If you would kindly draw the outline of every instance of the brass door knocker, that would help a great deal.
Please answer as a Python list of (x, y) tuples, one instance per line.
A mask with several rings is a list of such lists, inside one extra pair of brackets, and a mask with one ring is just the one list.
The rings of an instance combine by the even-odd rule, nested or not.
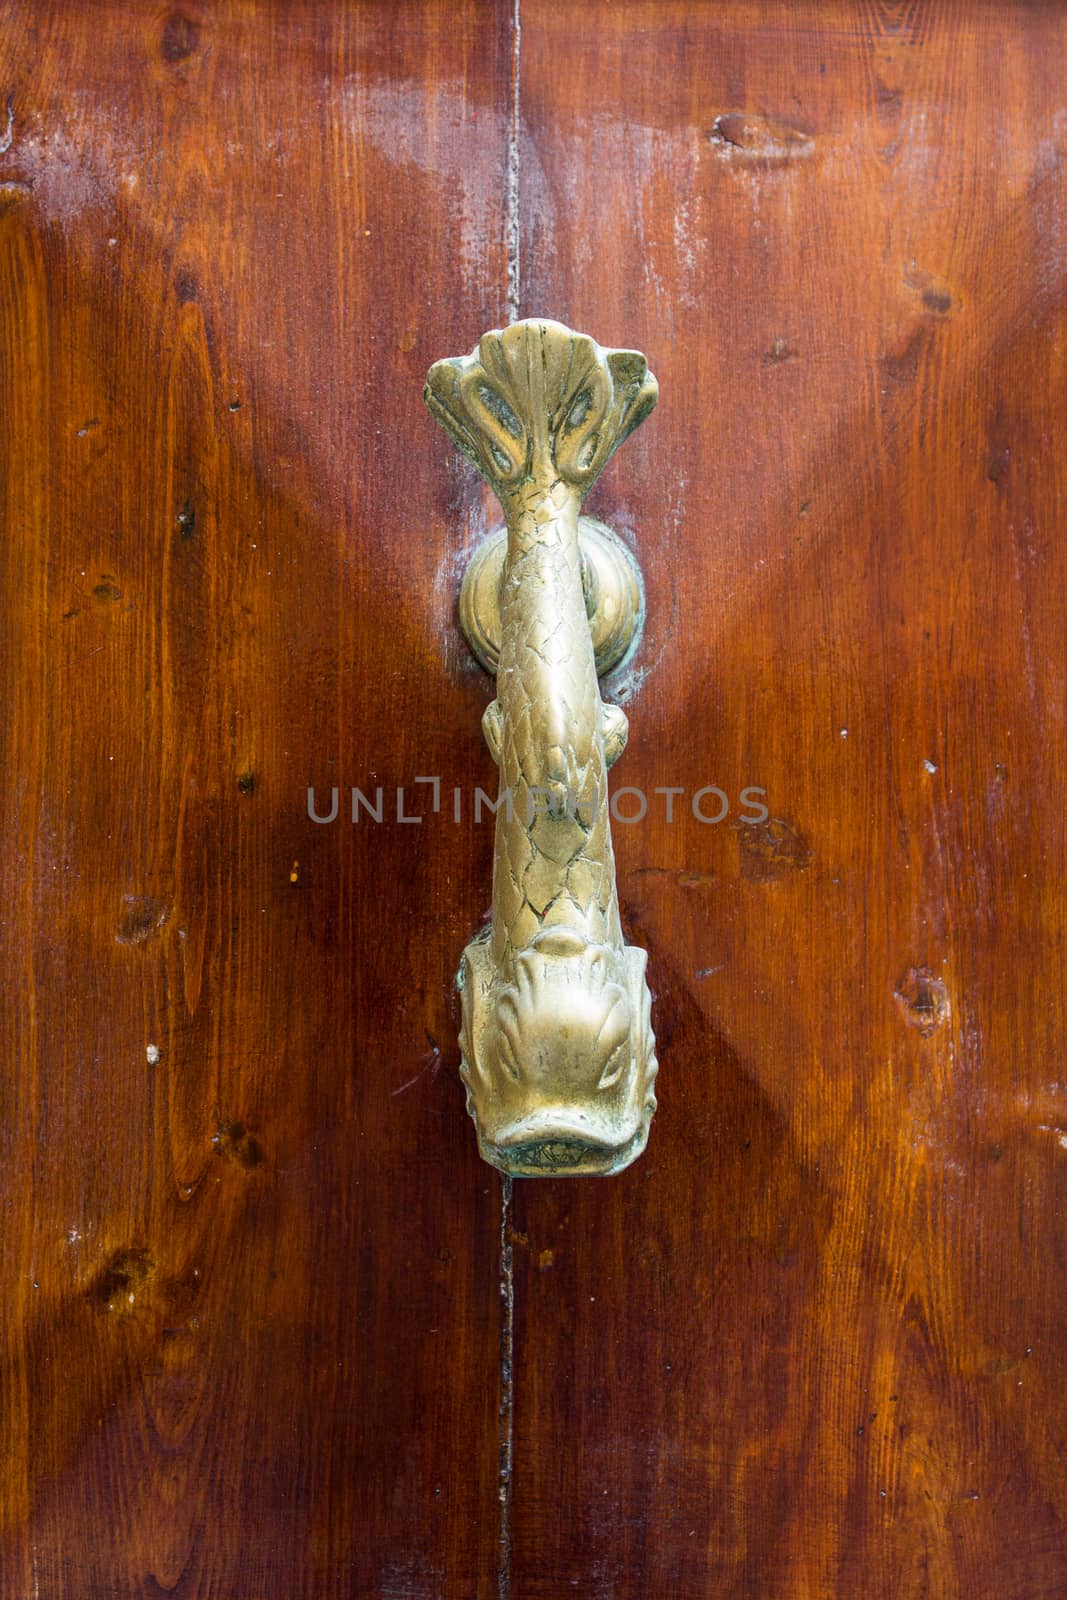
[(579, 518), (580, 503), (616, 449), (653, 409), (659, 392), (643, 354), (605, 348), (556, 322), (536, 319), (487, 333), (470, 356), (439, 361), (430, 369), (424, 394), (431, 412), (489, 482), (503, 507), (507, 529), (481, 546), (468, 567), (461, 596), (461, 620), (475, 654), (496, 676), (497, 694), (483, 716), (484, 735), (499, 768), (491, 925), (464, 952), (458, 981), (462, 991), (461, 1070), (482, 1156), (504, 1172), (521, 1176), (616, 1173), (643, 1151), (654, 1111), (657, 1067), (644, 950), (625, 944), (620, 923), (605, 773), (624, 748), (629, 724), (622, 710), (601, 701), (597, 675), (622, 659), (641, 625), (641, 574), (625, 546), (603, 525)]

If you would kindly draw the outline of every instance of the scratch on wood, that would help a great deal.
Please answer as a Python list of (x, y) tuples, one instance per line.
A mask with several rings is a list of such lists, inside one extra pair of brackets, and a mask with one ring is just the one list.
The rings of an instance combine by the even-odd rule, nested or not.
[(440, 1066), (441, 1056), (441, 1051), (437, 1042), (426, 1029), (426, 1036), (430, 1046), (429, 1051), (419, 1058), (420, 1063), (418, 1071), (412, 1076), (391, 1092), (391, 1097), (395, 1097), (403, 1093), (421, 1079), (427, 1071), (432, 1071), (432, 1077), (436, 1078)]

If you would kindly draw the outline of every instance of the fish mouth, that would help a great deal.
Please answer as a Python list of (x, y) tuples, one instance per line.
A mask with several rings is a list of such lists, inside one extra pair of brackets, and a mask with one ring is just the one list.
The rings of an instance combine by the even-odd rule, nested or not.
[[(658, 1070), (651, 1028), (644, 951), (628, 946), (621, 953), (620, 983), (607, 969), (601, 972), (599, 1009), (590, 1013), (589, 989), (582, 989), (577, 1006), (566, 982), (566, 964), (555, 959), (558, 946), (575, 942), (569, 929), (546, 940), (551, 954), (538, 945), (530, 962), (522, 952), (515, 981), (501, 998), (494, 987), (495, 972), (485, 945), (468, 947), (466, 976), (463, 987), (462, 1076), (483, 1159), (509, 1176), (536, 1177), (612, 1175), (625, 1169), (645, 1148), (656, 1100), (653, 1087)], [(606, 968), (616, 953), (582, 940), (591, 968)], [(628, 1018), (616, 1018), (605, 1041), (601, 1011), (609, 1022), (623, 1000), (628, 1004)], [(534, 985), (547, 980), (549, 1005)], [(589, 1015), (600, 1031), (589, 1026)]]
[(640, 1155), (646, 1145), (653, 1106), (649, 1105), (637, 1116), (596, 1128), (588, 1115), (573, 1107), (545, 1108), (500, 1131), (494, 1139), (479, 1135), (480, 1154), (491, 1164), (510, 1176), (543, 1177), (578, 1175), (609, 1175), (623, 1170)]

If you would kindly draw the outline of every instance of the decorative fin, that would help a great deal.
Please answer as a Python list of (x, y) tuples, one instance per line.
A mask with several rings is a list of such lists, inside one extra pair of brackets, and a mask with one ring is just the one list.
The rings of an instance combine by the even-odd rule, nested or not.
[(495, 763), (499, 766), (503, 728), (503, 715), (499, 700), (494, 698), (486, 708), (482, 718), (483, 735)]
[(602, 704), (601, 721), (605, 763), (609, 769), (623, 753), (628, 739), (629, 725), (626, 714), (619, 705)]

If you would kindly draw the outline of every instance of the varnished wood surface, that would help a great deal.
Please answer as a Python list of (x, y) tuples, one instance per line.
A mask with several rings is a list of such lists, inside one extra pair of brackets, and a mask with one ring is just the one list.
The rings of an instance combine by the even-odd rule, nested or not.
[[(1067, 1593), (1064, 958), (1064, 505), (1067, 17), (1056, 5), (625, 3), (579, 8), (553, 0), (501, 4), (98, 4), (8, 5), (0, 35), (0, 169), (0, 577), (3, 1280), (0, 1594), (6, 1599), (433, 1600), (852, 1600), (1049, 1600)], [(492, 783), (478, 721), (490, 690), (456, 635), (453, 605), (465, 548), (486, 529), (485, 499), (420, 407), (424, 369), (503, 321), (517, 279), (520, 314), (546, 313), (650, 355), (662, 404), (607, 473), (588, 508), (636, 537), (649, 593), (648, 634), (632, 673), (605, 690), (628, 704), (632, 740), (613, 780), (649, 792), (649, 819), (615, 831), (627, 931), (650, 950), (661, 1096), (647, 1156), (614, 1181), (517, 1183), (506, 1221), (515, 1324), (501, 1295), (500, 1184), (478, 1161), (457, 1078), (452, 973), (488, 902), (491, 830), (448, 819), (448, 787)], [(441, 775), (447, 812), (416, 827), (347, 822), (348, 788), (402, 785)], [(717, 784), (733, 801), (723, 824), (665, 823), (656, 787)], [(735, 827), (743, 786), (765, 788), (773, 826)], [(343, 791), (336, 824), (308, 822), (306, 785)]]
[(419, 395), (429, 361), (504, 317), (504, 162), (511, 57), (491, 8), (445, 4), (196, 7), (7, 5), (0, 37), (0, 106), (11, 94), (11, 146), (0, 155), (3, 755), (3, 1439), (0, 1592), (14, 1600), (228, 1599), (495, 1595), (499, 1210), (494, 1178), (478, 1161), (454, 1075), (451, 976), (488, 878), (472, 852), (401, 829), (311, 825), (306, 786), (397, 784), (447, 769), (458, 728), (476, 751), (481, 690), (449, 634), (453, 593), (440, 574), (475, 491), (442, 457)]
[(516, 1186), (516, 1367), (512, 1597), (849, 1600), (854, 1596), (1037, 1600), (1067, 1594), (1067, 1435), (1063, 1375), (1067, 1286), (1067, 1091), (1064, 1066), (1064, 655), (1065, 221), (1067, 15), (1061, 6), (619, 4), (582, 29), (565, 0), (525, 0), (523, 34), (524, 314), (539, 308), (647, 351), (662, 385), (660, 409), (602, 481), (596, 512), (637, 531), (649, 593), (649, 630), (618, 784), (764, 786), (779, 829), (760, 836), (692, 822), (616, 829), (623, 917), (650, 954), (662, 1102), (643, 1161), (610, 1184)]

